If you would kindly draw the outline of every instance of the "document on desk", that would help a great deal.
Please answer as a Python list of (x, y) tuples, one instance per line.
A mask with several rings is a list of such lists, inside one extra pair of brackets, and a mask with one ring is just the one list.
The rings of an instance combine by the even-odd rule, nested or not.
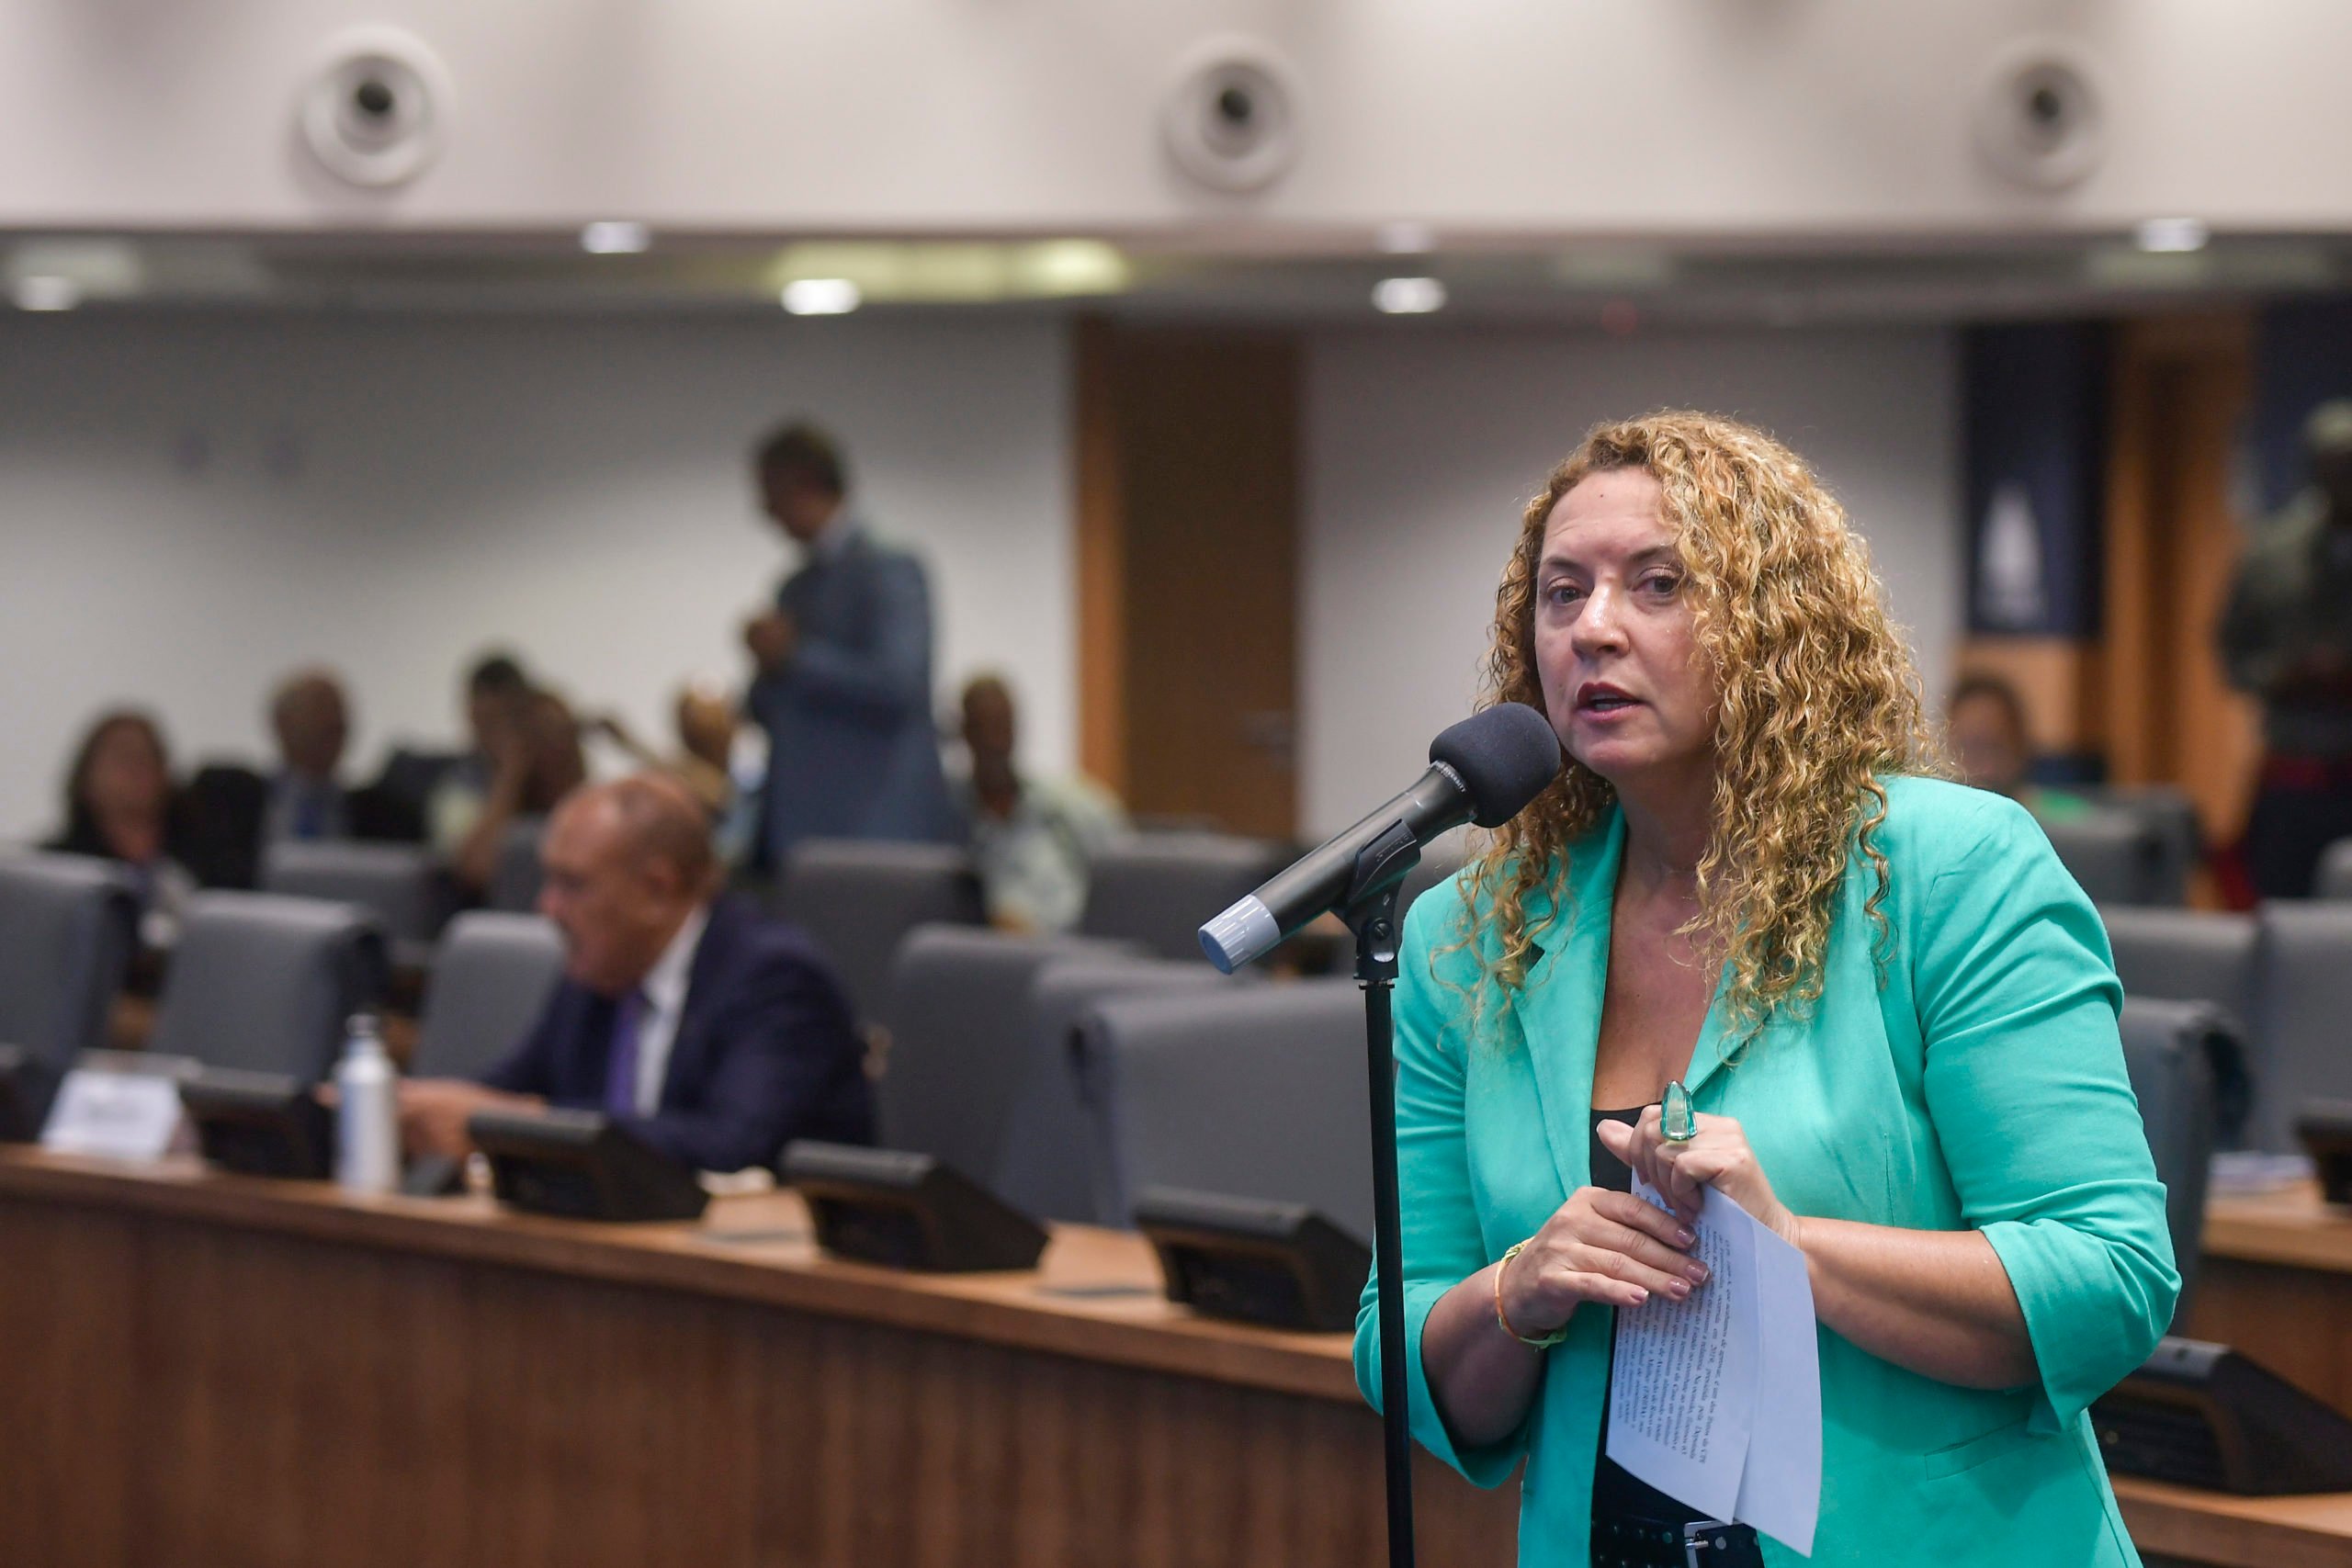
[[(1691, 1252), (1709, 1266), (1710, 1280), (1679, 1303), (1661, 1297), (1618, 1314), (1610, 1395), (1608, 1457), (1645, 1482), (1713, 1519), (1745, 1523), (1809, 1557), (1818, 1512), (1822, 1438), (1815, 1318), (1803, 1255), (1722, 1194), (1707, 1190)], [(1657, 1192), (1636, 1180), (1636, 1195), (1658, 1203)]]

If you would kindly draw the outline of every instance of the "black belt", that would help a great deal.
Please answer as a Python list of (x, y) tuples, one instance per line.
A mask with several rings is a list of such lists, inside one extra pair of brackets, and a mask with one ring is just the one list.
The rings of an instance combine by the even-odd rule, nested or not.
[(1755, 1531), (1749, 1526), (1706, 1521), (1687, 1522), (1652, 1518), (1623, 1513), (1604, 1513), (1593, 1517), (1590, 1552), (1591, 1568), (1761, 1568), (1763, 1559)]

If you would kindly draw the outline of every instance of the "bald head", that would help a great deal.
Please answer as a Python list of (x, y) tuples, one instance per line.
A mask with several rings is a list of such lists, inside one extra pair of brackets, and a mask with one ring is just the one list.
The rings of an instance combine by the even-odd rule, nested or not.
[(612, 847), (634, 860), (664, 867), (684, 886), (700, 892), (708, 886), (716, 868), (707, 813), (684, 784), (666, 772), (646, 771), (614, 781), (583, 786), (568, 796), (559, 807), (549, 827), (551, 836), (567, 818), (576, 818), (597, 837), (610, 839)]
[(582, 787), (565, 798), (550, 819), (542, 850), (545, 874), (540, 909), (558, 925), (566, 943), (568, 972), (576, 982), (604, 995), (619, 996), (642, 981), (688, 917), (710, 897), (718, 876), (707, 815), (684, 786), (667, 774), (650, 772)]
[(284, 767), (291, 773), (315, 780), (331, 780), (339, 767), (348, 737), (347, 705), (342, 685), (334, 673), (322, 668), (298, 671), (280, 683), (272, 700), (269, 715)]

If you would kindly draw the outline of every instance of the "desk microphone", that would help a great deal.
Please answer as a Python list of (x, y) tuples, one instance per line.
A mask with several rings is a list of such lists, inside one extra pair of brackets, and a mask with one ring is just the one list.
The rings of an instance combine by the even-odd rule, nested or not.
[(1530, 705), (1506, 703), (1488, 707), (1442, 731), (1430, 745), (1429, 770), (1411, 787), (1306, 855), (1199, 929), (1204, 952), (1220, 971), (1229, 974), (1258, 958), (1349, 896), (1361, 853), (1401, 827), (1419, 846), (1468, 821), (1491, 829), (1517, 816), (1556, 775), (1562, 764), (1561, 743), (1547, 719)]

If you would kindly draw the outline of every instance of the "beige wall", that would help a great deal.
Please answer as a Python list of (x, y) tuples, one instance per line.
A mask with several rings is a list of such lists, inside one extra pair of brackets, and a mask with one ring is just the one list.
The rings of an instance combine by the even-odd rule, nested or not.
[[(2352, 216), (2352, 96), (2340, 90), (2352, 11), (2333, 0), (2142, 0), (2104, 6), (2033, 0), (836, 0), (830, 4), (482, 4), (478, 0), (0, 0), (0, 226), (559, 228), (613, 215), (688, 229), (1225, 230), (1272, 223), (1303, 238), (1411, 217), (1474, 231), (1836, 233), (2120, 225), (2170, 212), (2253, 227), (2338, 227)], [(294, 151), (294, 99), (334, 37), (358, 23), (398, 23), (424, 39), (446, 64), (451, 92), (447, 152), (413, 186), (390, 196), (338, 196)], [(1182, 60), (1226, 37), (1256, 40), (1285, 62), (1297, 89), (1304, 152), (1291, 175), (1256, 197), (1217, 197), (1185, 185), (1164, 156), (1154, 119)], [(1988, 174), (1972, 149), (1971, 117), (1988, 79), (2013, 50), (2037, 39), (2074, 49), (2099, 81), (2111, 151), (2102, 169), (2067, 194), (2021, 192)]]

